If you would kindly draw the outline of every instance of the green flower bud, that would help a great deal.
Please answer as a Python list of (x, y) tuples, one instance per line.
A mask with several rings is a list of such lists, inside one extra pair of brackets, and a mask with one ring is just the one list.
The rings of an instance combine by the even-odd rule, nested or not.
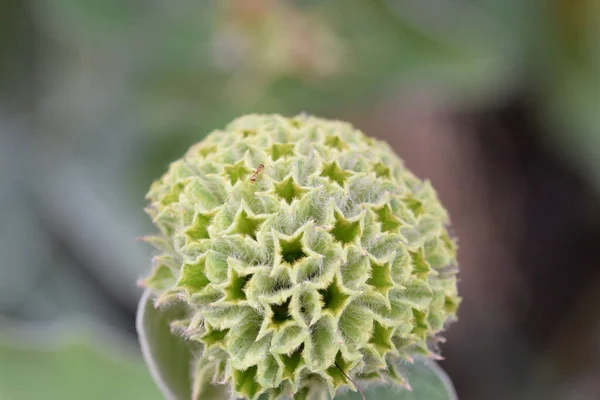
[(456, 245), (447, 232), (448, 217), (429, 182), (423, 182), (410, 173), (386, 143), (368, 137), (348, 124), (301, 115), (290, 119), (275, 115), (248, 115), (231, 122), (224, 131), (214, 131), (170, 166), (168, 172), (151, 186), (147, 211), (162, 234), (148, 238), (160, 251), (151, 274), (143, 283), (153, 291), (158, 305), (174, 300), (186, 303), (187, 317), (171, 324), (197, 347), (194, 389), (199, 394), (210, 385), (224, 385), (238, 398), (255, 399), (263, 394), (270, 398), (307, 398), (318, 392), (333, 395), (343, 386), (355, 390), (355, 384), (385, 380), (409, 387), (397, 367), (399, 359), (411, 360), (416, 354), (435, 358), (440, 331), (455, 318), (459, 300), (456, 287)]

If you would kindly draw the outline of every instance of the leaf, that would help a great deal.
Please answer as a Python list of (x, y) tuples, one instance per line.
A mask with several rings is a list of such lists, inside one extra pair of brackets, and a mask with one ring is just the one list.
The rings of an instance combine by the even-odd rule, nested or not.
[[(170, 324), (174, 320), (183, 318), (185, 314), (185, 309), (182, 303), (172, 304), (159, 309), (155, 307), (151, 298), (151, 290), (146, 290), (142, 296), (139, 304), (136, 324), (139, 338), (144, 358), (153, 378), (167, 400), (188, 400), (193, 399), (192, 391), (194, 386), (192, 372), (194, 368), (191, 347), (182, 337), (172, 334)], [(220, 386), (213, 386), (200, 388), (201, 382), (196, 382), (197, 392), (210, 393), (210, 398), (215, 400), (226, 399), (225, 389)]]
[(170, 322), (174, 319), (183, 317), (184, 308), (177, 304), (172, 305), (165, 309), (156, 309), (151, 298), (151, 290), (146, 290), (142, 296), (139, 304), (136, 325), (144, 359), (157, 385), (165, 397), (170, 400), (187, 400), (192, 398), (191, 356), (190, 350), (183, 339), (172, 334), (170, 328)]
[[(412, 387), (412, 391), (391, 386), (372, 386), (364, 390), (366, 399), (387, 400), (458, 400), (455, 390), (449, 378), (446, 374), (437, 364), (432, 361), (421, 358), (417, 358), (414, 364), (401, 365), (398, 369), (408, 381)], [(335, 400), (361, 400), (360, 394), (355, 392), (347, 392), (335, 397)]]
[(127, 349), (113, 337), (108, 340), (98, 341), (97, 338), (102, 329), (84, 329), (80, 326), (64, 326), (62, 323), (57, 332), (45, 325), (42, 329), (17, 329), (14, 333), (10, 327), (0, 332), (0, 398), (15, 400), (46, 399), (79, 400), (134, 399), (159, 400), (163, 398), (153, 385), (151, 377), (142, 361), (132, 349)]

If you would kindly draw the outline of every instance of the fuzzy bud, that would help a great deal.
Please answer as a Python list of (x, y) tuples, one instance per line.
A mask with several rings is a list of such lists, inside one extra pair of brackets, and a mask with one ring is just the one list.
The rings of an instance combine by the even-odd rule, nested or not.
[(197, 344), (194, 390), (199, 394), (209, 385), (225, 385), (234, 396), (253, 400), (260, 396), (306, 398), (318, 392), (334, 395), (340, 387), (356, 390), (355, 383), (386, 380), (408, 388), (408, 383), (397, 369), (398, 359), (411, 360), (416, 354), (437, 358), (437, 342), (447, 323), (455, 320), (459, 299), (456, 286), (456, 245), (447, 232), (448, 217), (429, 182), (421, 181), (413, 175), (385, 142), (370, 138), (346, 123), (301, 115), (290, 119), (275, 115), (248, 115), (231, 122), (224, 131), (214, 131), (170, 166), (168, 172), (150, 187), (148, 212), (161, 233), (147, 239), (161, 251), (154, 261), (153, 272), (143, 283), (153, 291), (157, 305), (177, 299), (187, 305), (187, 318), (172, 322), (178, 334)]

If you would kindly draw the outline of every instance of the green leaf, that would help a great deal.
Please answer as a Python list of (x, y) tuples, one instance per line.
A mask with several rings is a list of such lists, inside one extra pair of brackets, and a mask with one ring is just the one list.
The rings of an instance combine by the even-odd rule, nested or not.
[(43, 399), (80, 400), (132, 399), (159, 400), (163, 398), (153, 384), (152, 379), (141, 359), (133, 348), (127, 349), (127, 343), (119, 343), (119, 338), (110, 337), (104, 341), (97, 340), (99, 333), (103, 330), (96, 328), (90, 329), (85, 326), (73, 325), (65, 326), (61, 325), (57, 331), (45, 325), (42, 329), (4, 329), (0, 334), (0, 399), (22, 400)]
[[(413, 364), (404, 364), (398, 367), (398, 371), (406, 378), (412, 387), (412, 391), (392, 386), (372, 386), (364, 390), (366, 399), (389, 400), (458, 400), (455, 390), (449, 378), (446, 374), (437, 364), (432, 361), (421, 358), (417, 358)], [(360, 394), (356, 392), (347, 392), (335, 397), (335, 400), (361, 400)]]
[(192, 383), (190, 370), (192, 361), (190, 350), (183, 339), (172, 334), (170, 328), (170, 322), (183, 316), (184, 311), (180, 305), (176, 304), (164, 309), (156, 309), (150, 297), (152, 293), (147, 289), (140, 300), (136, 324), (143, 355), (151, 374), (162, 393), (168, 399), (176, 400), (191, 399)]
[(156, 383), (166, 399), (171, 400), (188, 400), (193, 399), (196, 393), (210, 394), (211, 399), (219, 400), (227, 398), (224, 387), (216, 386), (205, 387), (203, 382), (193, 382), (194, 361), (192, 357), (191, 346), (183, 338), (172, 333), (170, 325), (175, 320), (185, 318), (185, 309), (182, 303), (168, 305), (157, 309), (151, 298), (151, 290), (146, 290), (142, 296), (139, 304), (136, 324), (143, 355), (147, 365)]

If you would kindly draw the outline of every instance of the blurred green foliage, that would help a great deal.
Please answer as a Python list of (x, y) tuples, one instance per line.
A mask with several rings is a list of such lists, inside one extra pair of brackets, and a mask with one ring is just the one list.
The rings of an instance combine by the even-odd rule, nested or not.
[(125, 342), (117, 343), (95, 338), (99, 331), (87, 328), (80, 331), (81, 326), (71, 325), (63, 325), (52, 336), (46, 326), (44, 337), (40, 332), (26, 330), (0, 331), (0, 398), (10, 400), (55, 399), (87, 399), (91, 400), (122, 399), (133, 399), (158, 400), (162, 398), (143, 362), (134, 351), (135, 347), (127, 348), (118, 354), (119, 345), (127, 346)]
[(444, 29), (419, 24), (418, 18), (403, 11), (410, 11), (410, 3), (396, 3), (393, 8), (385, 0), (335, 0), (304, 2), (280, 1), (232, 1), (182, 2), (134, 8), (135, 2), (107, 2), (62, 0), (50, 2), (43, 14), (52, 34), (65, 45), (84, 53), (90, 48), (125, 66), (132, 103), (145, 136), (146, 162), (134, 178), (135, 182), (147, 182), (194, 141), (200, 140), (203, 135), (239, 115), (251, 112), (276, 112), (288, 115), (304, 111), (321, 115), (337, 110), (350, 110), (370, 105), (377, 96), (403, 87), (409, 90), (425, 85), (434, 91), (464, 99), (485, 97), (487, 92), (495, 90), (510, 56), (510, 47), (490, 24), (453, 13), (450, 26)]
[(598, 39), (600, 35), (600, 2), (593, 0), (556, 0), (545, 2), (510, 0), (500, 2), (493, 0), (477, 0), (479, 4), (499, 21), (512, 33), (514, 45), (520, 48), (519, 74), (512, 78), (519, 81), (519, 90), (525, 93), (539, 113), (539, 120), (548, 133), (548, 143), (558, 155), (579, 169), (583, 177), (600, 189), (600, 115), (600, 47)]

